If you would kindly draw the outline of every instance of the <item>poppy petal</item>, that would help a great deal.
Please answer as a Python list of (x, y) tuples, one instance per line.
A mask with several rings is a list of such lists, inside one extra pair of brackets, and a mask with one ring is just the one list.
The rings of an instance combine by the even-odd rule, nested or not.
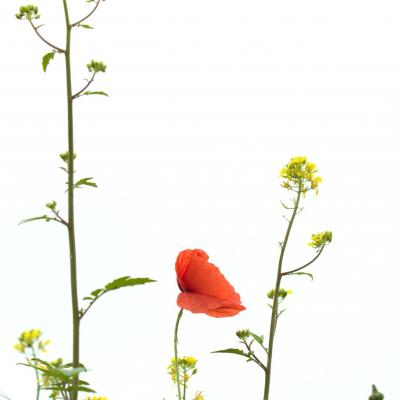
[(231, 302), (228, 300), (221, 299), (214, 297), (200, 294), (196, 293), (187, 292), (183, 292), (178, 295), (177, 303), (179, 307), (190, 311), (194, 313), (204, 313), (210, 316), (215, 317), (225, 317), (237, 315), (241, 311), (245, 310), (245, 307), (235, 302)]
[(182, 285), (185, 291), (211, 296), (216, 298), (229, 300), (232, 302), (240, 303), (240, 296), (235, 291), (233, 287), (226, 279), (217, 267), (213, 264), (208, 262), (208, 255), (204, 252), (195, 251), (192, 255), (191, 260), (184, 269), (182, 268), (183, 273), (181, 276)]

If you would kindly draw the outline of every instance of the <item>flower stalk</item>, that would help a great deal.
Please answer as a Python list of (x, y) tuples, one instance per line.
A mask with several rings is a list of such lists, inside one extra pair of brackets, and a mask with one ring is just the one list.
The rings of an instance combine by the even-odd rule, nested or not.
[(265, 376), (264, 395), (263, 400), (268, 400), (269, 398), (271, 376), (272, 360), (274, 340), (278, 316), (278, 308), (279, 304), (278, 301), (281, 281), (284, 274), (282, 272), (282, 268), (285, 251), (287, 246), (291, 231), (295, 218), (298, 212), (302, 188), (300, 184), (294, 205), (291, 217), (289, 221), (284, 240), (281, 245), (280, 258), (279, 256), (278, 268), (275, 286), (270, 324), (268, 347), (268, 353), (267, 366), (265, 372)]
[(181, 387), (181, 382), (179, 370), (178, 357), (178, 332), (180, 320), (183, 314), (183, 309), (180, 309), (179, 313), (178, 314), (175, 326), (174, 335), (174, 358), (175, 366), (176, 382), (177, 386), (178, 400), (182, 400)]

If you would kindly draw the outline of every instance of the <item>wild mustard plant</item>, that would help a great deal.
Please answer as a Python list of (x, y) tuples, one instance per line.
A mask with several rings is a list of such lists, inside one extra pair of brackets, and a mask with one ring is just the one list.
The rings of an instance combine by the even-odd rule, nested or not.
[[(33, 366), (37, 366), (37, 357), (40, 352), (44, 353), (47, 352), (47, 347), (50, 343), (49, 339), (44, 340), (40, 340), (42, 334), (41, 330), (37, 329), (33, 329), (22, 332), (18, 339), (18, 343), (13, 346), (19, 352), (25, 355), (26, 360), (28, 364)], [(39, 371), (36, 369), (34, 369), (36, 378), (36, 400), (40, 399), (40, 393), (42, 386)]]
[[(184, 356), (177, 359), (173, 357), (169, 366), (168, 367), (168, 373), (171, 377), (173, 383), (178, 385), (177, 379), (179, 379), (179, 385), (183, 388), (182, 399), (186, 400), (186, 396), (188, 387), (188, 383), (191, 377), (197, 373), (197, 359), (191, 356)], [(193, 400), (204, 400), (204, 397), (201, 392), (196, 392), (195, 396)]]
[[(79, 390), (87, 391), (83, 382), (80, 386), (79, 374), (85, 370), (80, 361), (80, 322), (87, 312), (98, 299), (107, 292), (124, 287), (139, 285), (154, 281), (148, 278), (133, 278), (126, 276), (115, 280), (104, 287), (93, 291), (83, 299), (90, 302), (81, 308), (78, 298), (78, 285), (77, 262), (75, 231), (75, 189), (86, 187), (98, 187), (91, 177), (75, 179), (75, 162), (76, 156), (74, 142), (74, 102), (80, 97), (90, 95), (98, 95), (109, 96), (104, 91), (91, 91), (87, 90), (92, 84), (97, 74), (106, 72), (106, 65), (101, 61), (91, 60), (87, 65), (88, 71), (91, 75), (84, 86), (74, 93), (72, 89), (71, 50), (71, 31), (76, 28), (93, 29), (93, 27), (84, 23), (94, 14), (102, 0), (85, 0), (93, 5), (91, 10), (83, 17), (71, 22), (67, 0), (62, 0), (66, 30), (66, 39), (63, 47), (55, 45), (42, 35), (40, 29), (42, 25), (37, 25), (36, 21), (41, 18), (38, 7), (32, 4), (21, 6), (15, 17), (20, 20), (26, 20), (40, 40), (51, 50), (42, 57), (42, 69), (46, 72), (50, 61), (55, 59), (56, 54), (64, 55), (66, 78), (67, 122), (67, 136), (68, 150), (59, 155), (64, 164), (60, 167), (67, 175), (67, 185), (68, 205), (67, 216), (63, 216), (61, 211), (57, 207), (57, 201), (47, 202), (46, 207), (51, 213), (23, 220), (22, 223), (40, 220), (48, 222), (57, 222), (63, 225), (67, 230), (69, 245), (70, 283), (71, 294), (73, 338), (72, 349), (72, 362), (71, 367), (68, 363), (56, 367), (48, 363), (42, 365), (42, 369), (46, 367), (49, 368), (42, 372), (49, 376), (60, 374), (60, 380), (57, 387), (65, 398), (77, 400)], [(53, 368), (69, 369), (65, 374)]]
[[(278, 319), (285, 309), (280, 309), (281, 304), (291, 292), (291, 291), (281, 287), (281, 282), (284, 277), (296, 275), (306, 275), (312, 277), (311, 273), (303, 271), (309, 266), (318, 259), (324, 249), (332, 240), (332, 233), (328, 231), (312, 234), (309, 245), (316, 251), (316, 255), (308, 262), (297, 268), (283, 271), (283, 262), (293, 224), (296, 217), (302, 210), (300, 207), (300, 199), (305, 197), (307, 193), (314, 191), (317, 195), (319, 186), (322, 180), (317, 174), (318, 170), (315, 164), (308, 162), (306, 157), (294, 157), (285, 166), (281, 171), (280, 175), (283, 179), (281, 186), (294, 194), (290, 207), (282, 202), (284, 209), (291, 212), (290, 218), (285, 217), (288, 223), (285, 235), (283, 240), (280, 244), (280, 251), (275, 286), (267, 293), (267, 297), (273, 302), (268, 304), (272, 311), (270, 320), (268, 340), (266, 343), (263, 335), (258, 335), (247, 329), (238, 331), (237, 330), (236, 334), (243, 349), (231, 348), (217, 351), (214, 353), (226, 353), (235, 354), (245, 358), (248, 361), (253, 362), (260, 367), (263, 371), (265, 379), (263, 400), (269, 400), (272, 365), (273, 347)], [(262, 355), (257, 355), (253, 346), (258, 346), (262, 351)]]

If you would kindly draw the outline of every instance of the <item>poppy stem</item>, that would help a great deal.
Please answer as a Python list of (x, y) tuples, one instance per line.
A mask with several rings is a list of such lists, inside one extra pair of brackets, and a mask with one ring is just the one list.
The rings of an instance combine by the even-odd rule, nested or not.
[(178, 348), (177, 350), (178, 344), (178, 333), (179, 323), (183, 313), (183, 309), (180, 309), (180, 310), (178, 314), (175, 326), (174, 335), (174, 353), (175, 367), (176, 379), (178, 395), (178, 400), (182, 400), (182, 397), (180, 383), (180, 375), (179, 371), (178, 354)]
[(269, 398), (271, 374), (273, 349), (274, 339), (276, 328), (278, 316), (278, 308), (279, 304), (278, 302), (280, 285), (283, 275), (282, 270), (283, 260), (290, 234), (298, 209), (302, 191), (302, 182), (300, 182), (298, 188), (297, 196), (294, 202), (294, 205), (291, 217), (289, 221), (284, 240), (281, 245), (280, 258), (279, 256), (278, 268), (275, 287), (269, 333), (268, 358), (266, 371), (265, 378), (265, 383), (263, 400), (268, 400)]

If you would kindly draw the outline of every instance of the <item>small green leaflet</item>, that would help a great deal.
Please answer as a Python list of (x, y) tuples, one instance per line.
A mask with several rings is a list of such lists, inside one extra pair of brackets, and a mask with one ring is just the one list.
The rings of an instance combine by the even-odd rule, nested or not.
[(44, 73), (45, 71), (46, 73), (48, 65), (51, 59), (52, 60), (53, 60), (56, 52), (55, 51), (51, 51), (43, 56), (42, 61), (42, 65)]
[(84, 185), (87, 186), (89, 186), (97, 188), (97, 184), (95, 182), (91, 182), (91, 181), (93, 178), (94, 177), (89, 177), (87, 178), (83, 178), (78, 181), (74, 184), (74, 188), (79, 188)]
[(234, 354), (245, 357), (246, 358), (250, 359), (251, 357), (243, 351), (239, 349), (231, 348), (230, 348), (222, 350), (214, 351), (211, 353), (223, 353)]
[(76, 26), (81, 27), (87, 29), (95, 29), (91, 26), (86, 24), (80, 24)]
[(307, 276), (311, 278), (312, 281), (313, 279), (313, 275), (311, 273), (303, 272), (293, 272), (295, 273), (290, 273), (290, 275), (297, 275), (301, 276), (302, 275)]
[(129, 276), (125, 276), (120, 278), (119, 278), (109, 283), (105, 286), (105, 290), (108, 291), (115, 290), (124, 287), (134, 286), (152, 282), (156, 282), (154, 280), (147, 278), (133, 278)]
[(19, 225), (30, 222), (35, 221), (42, 220), (46, 220), (44, 221), (49, 222), (52, 218), (46, 215), (44, 215), (40, 216), (26, 219), (23, 219), (19, 224)]
[(106, 96), (108, 97), (109, 95), (103, 91), (86, 91), (81, 95), (101, 95)]
[(263, 344), (264, 340), (264, 337), (263, 336), (259, 336), (254, 333), (250, 332), (250, 334), (257, 343), (265, 350), (266, 350), (266, 349)]

